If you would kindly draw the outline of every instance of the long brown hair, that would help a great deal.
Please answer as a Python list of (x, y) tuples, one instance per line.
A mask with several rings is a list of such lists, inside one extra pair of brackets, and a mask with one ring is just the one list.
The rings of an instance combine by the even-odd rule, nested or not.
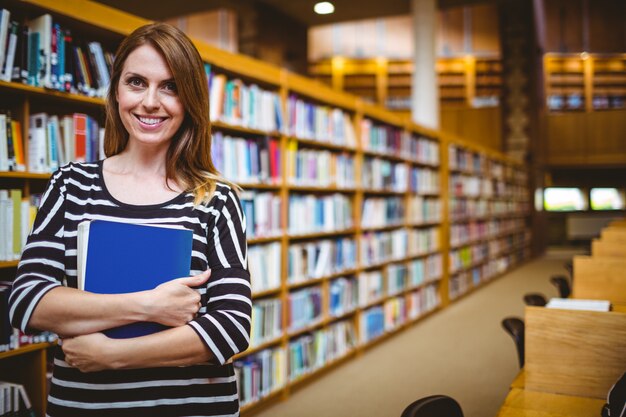
[(107, 157), (121, 153), (127, 146), (129, 135), (124, 126), (118, 111), (117, 88), (126, 59), (138, 47), (149, 44), (157, 49), (164, 56), (176, 83), (178, 95), (185, 109), (185, 116), (180, 128), (171, 140), (166, 157), (166, 181), (175, 180), (185, 185), (187, 191), (194, 192), (196, 204), (213, 196), (218, 181), (229, 184), (237, 191), (238, 187), (223, 179), (213, 164), (211, 156), (211, 126), (209, 118), (209, 98), (204, 65), (199, 53), (191, 41), (181, 30), (164, 23), (153, 23), (138, 28), (125, 38), (119, 46), (115, 56), (106, 103), (106, 123), (104, 143), (104, 150)]

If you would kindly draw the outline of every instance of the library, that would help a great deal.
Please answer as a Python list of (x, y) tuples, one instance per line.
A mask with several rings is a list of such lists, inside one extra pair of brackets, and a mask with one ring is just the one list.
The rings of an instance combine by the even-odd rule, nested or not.
[[(0, 12), (0, 415), (69, 415), (129, 415), (142, 406), (150, 415), (480, 417), (546, 416), (555, 417), (611, 416), (623, 411), (626, 375), (626, 134), (626, 2), (619, 0), (416, 0), (309, 2), (282, 0), (190, 0), (182, 2), (101, 0), (2, 0)], [(109, 328), (157, 319), (154, 311), (99, 319), (88, 312), (79, 327), (33, 325), (43, 312), (61, 312), (60, 300), (94, 300), (103, 313), (106, 295), (78, 289), (79, 271), (90, 271), (87, 244), (75, 229), (79, 222), (97, 220), (179, 227), (193, 231), (182, 259), (191, 251), (190, 277), (212, 268), (209, 279), (181, 278), (192, 302), (175, 294), (171, 283), (125, 295), (128, 311), (147, 296), (195, 304), (192, 319), (162, 318), (156, 334), (108, 342)], [(129, 365), (111, 361), (94, 370), (78, 366), (71, 348), (79, 340), (101, 340), (141, 352), (161, 338), (171, 350)], [(154, 181), (139, 182), (135, 171), (113, 170), (130, 149), (158, 149), (165, 188), (150, 195)], [(137, 29), (155, 22), (193, 43), (202, 62), (172, 61), (182, 50), (171, 51), (148, 36), (122, 55)], [(194, 139), (210, 120), (210, 144), (192, 148), (210, 165), (196, 176), (208, 176), (210, 202), (203, 200), (193, 176), (181, 176)], [(139, 50), (157, 52), (145, 68), (120, 77)], [(206, 89), (206, 108), (190, 110), (192, 83)], [(142, 94), (142, 103), (125, 115), (123, 109)], [(189, 338), (202, 340), (202, 354), (194, 353)], [(157, 134), (173, 127), (164, 145)], [(94, 398), (79, 398), (83, 384)], [(59, 258), (42, 256), (56, 250)], [(164, 313), (167, 307), (146, 307)]]

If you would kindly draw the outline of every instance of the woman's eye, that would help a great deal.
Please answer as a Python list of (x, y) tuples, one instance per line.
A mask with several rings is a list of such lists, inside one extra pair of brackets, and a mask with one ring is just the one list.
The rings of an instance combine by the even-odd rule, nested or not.
[(132, 78), (128, 80), (128, 84), (135, 87), (139, 87), (143, 85), (143, 81), (138, 78)]
[(177, 92), (177, 88), (175, 83), (173, 82), (168, 82), (164, 84), (164, 89), (173, 92)]

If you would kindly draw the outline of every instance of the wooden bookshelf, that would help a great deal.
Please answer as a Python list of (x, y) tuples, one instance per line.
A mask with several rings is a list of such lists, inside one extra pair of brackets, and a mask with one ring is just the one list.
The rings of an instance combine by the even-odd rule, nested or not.
[[(456, 219), (451, 214), (450, 198), (476, 199), (495, 209), (482, 214), (496, 216), (499, 220), (480, 220), (516, 222), (481, 241), (473, 240), (464, 246), (491, 245), (490, 258), (467, 267), (469, 272), (499, 262), (505, 265), (496, 271), (501, 273), (527, 257), (525, 170), (502, 155), (421, 126), (376, 104), (395, 97), (405, 100), (410, 94), (411, 66), (409, 62), (380, 60), (371, 62), (335, 61), (321, 65), (316, 77), (324, 82), (303, 77), (245, 56), (233, 54), (196, 42), (203, 60), (210, 65), (212, 77), (221, 76), (243, 88), (259, 88), (275, 96), (282, 115), (282, 126), (257, 126), (244, 119), (221, 113), (212, 118), (214, 140), (256, 142), (275, 140), (277, 152), (273, 164), (278, 173), (272, 178), (234, 175), (231, 179), (243, 183), (242, 203), (272, 206), (270, 226), (266, 229), (249, 228), (249, 255), (255, 311), (252, 344), (248, 351), (236, 356), (235, 365), (241, 369), (252, 361), (262, 360), (279, 362), (284, 372), (272, 386), (241, 401), (244, 414), (260, 405), (289, 395), (290, 388), (326, 371), (443, 308), (461, 295), (449, 278), (460, 280), (461, 270), (450, 273), (450, 251), (459, 247), (449, 241), (451, 226), (470, 224), (468, 218)], [(8, 4), (27, 19), (47, 13), (90, 39), (105, 39), (113, 45), (147, 20), (86, 0), (25, 0)], [(0, 83), (1, 101), (22, 122), (23, 138), (28, 138), (28, 116), (35, 111), (84, 111), (101, 118), (104, 101), (72, 94), (60, 93), (13, 83)], [(36, 358), (28, 348), (0, 355), (0, 368), (20, 371), (31, 396), (37, 399), (37, 415), (45, 415), (46, 345), (36, 349)], [(25, 197), (42, 190), (51, 174), (1, 172), (0, 188), (21, 188)], [(456, 197), (449, 187), (453, 175), (479, 178), (505, 191), (501, 194)], [(330, 251), (338, 265), (314, 262), (312, 272), (304, 268), (297, 274), (290, 270), (298, 256), (308, 249), (312, 254)], [(449, 159), (451, 146), (479, 156), (485, 162), (480, 171), (459, 167)], [(316, 223), (310, 212), (293, 213), (301, 201), (334, 210), (333, 223)], [(498, 60), (483, 65), (477, 58), (473, 66), (485, 74), (485, 85), (497, 85)], [(319, 116), (318, 123), (311, 126), (293, 120), (298, 105)], [(295, 325), (290, 322), (301, 302), (316, 312)], [(0, 277), (12, 281), (18, 261), (0, 262)], [(337, 349), (326, 352), (314, 351), (314, 340), (332, 340)], [(291, 368), (304, 348), (313, 352), (314, 360)], [(253, 334), (260, 328), (257, 314), (273, 319), (265, 334)], [(471, 288), (476, 288), (497, 274), (488, 274)], [(324, 161), (316, 170), (306, 171), (316, 160)], [(392, 217), (381, 217), (380, 207), (388, 208)], [(364, 74), (362, 78), (344, 78), (342, 74)], [(509, 238), (517, 240), (508, 246), (497, 242)], [(327, 160), (331, 175), (323, 170)], [(343, 90), (368, 97), (364, 99)]]
[(585, 112), (626, 108), (626, 54), (599, 54), (582, 52), (563, 54), (552, 53), (544, 55), (544, 68), (545, 90), (548, 110), (554, 112), (561, 112), (574, 111)]
[[(336, 89), (352, 93), (367, 102), (385, 106), (388, 110), (407, 112), (411, 107), (411, 92), (413, 64), (410, 60), (374, 59), (352, 59), (337, 57), (313, 63), (308, 66), (310, 76)], [(439, 57), (436, 64), (438, 79), (440, 102), (442, 106), (485, 107), (497, 106), (500, 100), (502, 81), (502, 65), (499, 57), (485, 56), (463, 56), (461, 57)]]

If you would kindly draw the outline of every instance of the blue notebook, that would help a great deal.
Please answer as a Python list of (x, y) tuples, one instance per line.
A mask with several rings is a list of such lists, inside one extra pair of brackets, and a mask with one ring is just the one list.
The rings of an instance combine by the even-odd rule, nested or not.
[[(152, 289), (164, 282), (177, 278), (189, 276), (190, 270), (193, 234), (191, 230), (157, 225), (140, 225), (101, 220), (93, 220), (79, 224), (78, 237), (78, 288), (95, 293), (110, 294), (128, 293)], [(126, 338), (142, 336), (163, 330), (168, 327), (157, 323), (147, 322), (138, 322), (103, 331), (108, 336), (114, 338)]]

